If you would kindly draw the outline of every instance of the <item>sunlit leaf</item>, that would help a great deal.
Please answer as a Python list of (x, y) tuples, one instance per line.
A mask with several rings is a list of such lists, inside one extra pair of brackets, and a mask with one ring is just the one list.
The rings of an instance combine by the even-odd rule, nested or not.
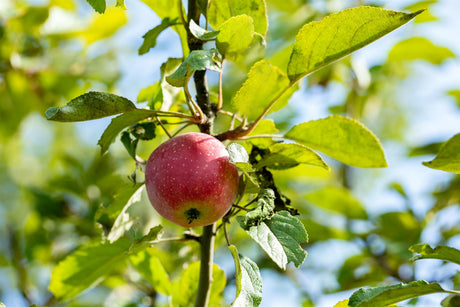
[(328, 186), (321, 189), (312, 191), (305, 195), (305, 199), (314, 204), (322, 208), (343, 214), (345, 216), (351, 219), (367, 219), (367, 214), (365, 209), (361, 203), (349, 190), (338, 187)]
[(101, 152), (102, 154), (106, 152), (111, 144), (114, 142), (118, 134), (124, 129), (138, 122), (147, 118), (155, 115), (154, 111), (142, 109), (137, 109), (130, 112), (127, 112), (112, 119), (110, 124), (105, 130), (98, 142), (101, 147)]
[(452, 247), (441, 245), (438, 246), (433, 249), (427, 244), (418, 244), (410, 247), (409, 250), (415, 253), (420, 254), (414, 256), (411, 260), (415, 261), (421, 259), (438, 259), (451, 262), (456, 263), (460, 265), (460, 250)]
[(247, 136), (249, 136), (253, 137), (258, 135), (262, 135), (263, 137), (257, 138), (251, 138), (246, 140), (246, 142), (254, 145), (261, 148), (267, 148), (274, 143), (273, 139), (271, 138), (264, 137), (265, 136), (274, 134), (280, 131), (276, 128), (274, 121), (270, 119), (263, 119), (265, 120), (261, 120), (254, 130)]
[(160, 80), (152, 85), (142, 89), (139, 93), (137, 97), (137, 101), (138, 103), (143, 102), (147, 102), (150, 109), (154, 110), (157, 103), (161, 106), (163, 102), (164, 98), (162, 86)]
[(275, 169), (285, 169), (289, 168), (294, 167), (300, 164), (304, 164), (316, 166), (329, 170), (329, 168), (320, 156), (313, 151), (303, 145), (291, 143), (277, 143), (270, 146), (269, 149), (270, 153), (264, 157), (256, 164), (255, 168), (267, 167)]
[(311, 148), (322, 152), (346, 164), (357, 167), (371, 168), (372, 167), (386, 167), (387, 165), (381, 145), (375, 135), (361, 124), (353, 119), (336, 115), (321, 119), (299, 124), (293, 127), (284, 137), (298, 142)]
[(208, 50), (196, 50), (192, 51), (182, 64), (180, 65), (174, 73), (166, 77), (166, 80), (172, 85), (178, 87), (183, 87), (194, 72), (198, 70), (211, 70), (219, 72), (221, 69), (221, 64), (217, 60), (217, 51), (213, 49)]
[(98, 92), (89, 92), (73, 99), (65, 105), (61, 107), (55, 107), (49, 108), (46, 112), (46, 116), (48, 120), (68, 122), (92, 120), (117, 114), (132, 111), (136, 109), (135, 105), (129, 100), (123, 97), (108, 93)]
[(252, 66), (248, 74), (248, 77), (240, 89), (233, 98), (232, 102), (239, 114), (246, 116), (250, 120), (256, 119), (267, 107), (271, 102), (279, 96), (282, 95), (271, 110), (272, 112), (278, 110), (286, 105), (288, 98), (292, 95), (292, 91), (287, 91), (289, 83), (289, 80), (285, 74), (278, 68), (269, 64), (266, 60), (261, 60)]
[(65, 300), (71, 299), (86, 289), (96, 285), (109, 273), (116, 268), (120, 266), (123, 261), (127, 259), (127, 251), (131, 243), (127, 240), (120, 240), (112, 244), (108, 243), (99, 245), (84, 247), (76, 251), (68, 256), (55, 267), (52, 273), (49, 289), (58, 299)]
[(197, 38), (204, 41), (210, 40), (215, 38), (219, 33), (219, 31), (209, 31), (200, 27), (196, 22), (192, 19), (189, 26), (191, 34)]
[(169, 296), (172, 292), (172, 285), (169, 278), (168, 274), (159, 259), (147, 250), (145, 250), (138, 253), (130, 256), (129, 259), (131, 263), (134, 267), (138, 273), (140, 273), (145, 280), (157, 291), (162, 294)]
[(349, 307), (367, 307), (384, 306), (399, 302), (408, 299), (432, 293), (442, 292), (452, 293), (452, 291), (446, 291), (437, 283), (430, 283), (421, 280), (403, 284), (399, 284), (373, 288), (361, 289), (353, 293), (349, 300)]
[(441, 148), (437, 156), (431, 161), (427, 162), (423, 162), (423, 166), (424, 165), (431, 168), (455, 173), (460, 174), (460, 133), (454, 136), (445, 143)]
[(76, 296), (85, 290), (94, 286), (101, 282), (109, 273), (123, 265), (130, 254), (134, 254), (144, 250), (151, 245), (151, 241), (155, 240), (163, 227), (157, 226), (152, 228), (148, 234), (132, 242), (124, 238), (119, 239), (113, 243), (107, 242), (100, 244), (94, 244), (82, 247), (66, 257), (55, 267), (52, 273), (49, 289), (59, 300), (68, 300)]
[(425, 38), (419, 37), (413, 37), (397, 43), (390, 51), (388, 55), (388, 61), (391, 62), (410, 61), (415, 60), (424, 60), (437, 65), (442, 64), (445, 60), (456, 56), (450, 49), (444, 47), (435, 45), (429, 40)]
[(350, 306), (348, 304), (349, 300), (347, 299), (342, 301), (341, 301), (334, 305), (334, 307), (346, 307)]
[(425, 10), (413, 20), (415, 21), (413, 22), (420, 23), (427, 22), (436, 21), (439, 19), (431, 13), (433, 10), (431, 8), (432, 5), (437, 3), (439, 1), (437, 0), (421, 0), (423, 1), (418, 1), (411, 4), (403, 8), (404, 11), (415, 12), (413, 11)]
[(159, 35), (165, 30), (170, 27), (174, 25), (178, 25), (178, 18), (172, 19), (166, 18), (162, 20), (161, 24), (153, 28), (144, 34), (143, 37), (144, 40), (141, 46), (138, 51), (138, 55), (142, 55), (148, 52), (148, 51), (156, 46), (156, 42)]
[(290, 80), (296, 81), (310, 73), (347, 55), (354, 51), (363, 47), (406, 23), (422, 12), (420, 11), (410, 14), (386, 10), (380, 8), (363, 6), (344, 10), (326, 17), (320, 21), (309, 23), (302, 27), (297, 35), (287, 69)]
[(253, 21), (251, 17), (247, 15), (241, 15), (230, 18), (221, 25), (219, 29), (220, 33), (216, 36), (216, 46), (220, 53), (225, 56), (225, 55), (233, 53), (237, 53), (244, 50), (248, 48), (252, 41), (254, 36), (254, 25)]
[[(166, 18), (173, 20), (177, 18), (180, 20), (182, 14), (186, 16), (185, 10), (181, 4), (182, 3), (178, 0), (140, 0), (144, 3), (154, 11), (162, 20)], [(182, 24), (176, 26), (172, 26), (172, 29), (178, 33), (181, 41), (182, 49), (183, 53), (186, 58), (189, 52), (187, 41), (187, 34), (186, 30)]]
[(134, 222), (138, 217), (132, 215), (132, 214), (129, 210), (131, 206), (135, 205), (141, 201), (141, 195), (145, 187), (144, 185), (138, 189), (131, 197), (126, 204), (123, 209), (118, 216), (113, 225), (107, 237), (111, 244), (120, 238), (127, 232), (131, 229)]
[(111, 36), (123, 26), (127, 23), (128, 20), (126, 15), (126, 11), (121, 8), (112, 7), (107, 9), (103, 15), (96, 16), (88, 28), (84, 31), (80, 33), (88, 44), (90, 44), (94, 42)]
[(233, 257), (235, 265), (236, 294), (236, 297), (231, 306), (236, 307), (244, 307), (249, 306), (254, 307), (259, 306), (262, 300), (262, 281), (258, 267), (252, 260), (239, 254), (237, 249), (234, 245), (230, 245), (229, 248)]
[(268, 25), (268, 24), (265, 0), (230, 0), (226, 1), (216, 0), (209, 0), (209, 5), (207, 13), (208, 20), (211, 26), (216, 29), (220, 29), (220, 26), (231, 17), (245, 14), (251, 17), (254, 22), (254, 31), (265, 37)]

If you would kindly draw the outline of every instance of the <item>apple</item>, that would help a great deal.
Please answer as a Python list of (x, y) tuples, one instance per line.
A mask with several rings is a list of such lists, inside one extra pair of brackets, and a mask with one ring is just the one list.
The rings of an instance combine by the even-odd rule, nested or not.
[(163, 143), (152, 152), (146, 164), (145, 179), (146, 190), (151, 203), (158, 213), (169, 221), (184, 227), (193, 227), (209, 225), (223, 217), (230, 209), (238, 193), (239, 177), (237, 167), (229, 161), (229, 155), (223, 143), (212, 136), (203, 133), (191, 132), (174, 137)]

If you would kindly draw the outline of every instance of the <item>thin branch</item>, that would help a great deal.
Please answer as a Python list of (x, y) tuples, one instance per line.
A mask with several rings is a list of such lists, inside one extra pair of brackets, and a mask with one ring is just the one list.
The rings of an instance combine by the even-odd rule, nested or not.
[(173, 137), (177, 135), (182, 131), (189, 126), (193, 124), (194, 123), (188, 122), (190, 123), (187, 123), (181, 127), (176, 131), (174, 132)]
[(278, 94), (269, 104), (256, 120), (249, 125), (249, 127), (243, 124), (232, 130), (226, 131), (216, 136), (216, 138), (222, 141), (227, 140), (238, 140), (254, 131), (254, 130), (263, 118), (268, 114), (271, 109), (275, 104), (286, 92), (288, 90), (296, 83), (291, 81), (283, 90), (281, 90)]
[(188, 99), (187, 100), (188, 105), (191, 111), (195, 118), (200, 124), (204, 122), (206, 118), (206, 117), (199, 105), (195, 102), (189, 91), (188, 86), (188, 82), (186, 82), (186, 84), (184, 86), (184, 91)]
[(222, 84), (223, 74), (224, 62), (222, 59), (222, 68), (220, 72), (219, 73), (218, 90), (218, 97), (217, 112), (222, 109), (223, 101), (223, 97)]
[(227, 231), (227, 224), (224, 220), (223, 225), (224, 237), (225, 237), (227, 244), (227, 246), (230, 246), (231, 245)]
[(239, 137), (239, 140), (245, 140), (257, 138), (284, 138), (284, 135), (272, 134), (259, 134), (261, 135), (257, 135), (245, 136)]
[(232, 205), (232, 207), (238, 208), (238, 209), (246, 211), (246, 212), (251, 211), (250, 209), (237, 205), (233, 204), (235, 205)]
[(253, 122), (242, 136), (245, 136), (251, 133), (257, 126), (260, 121), (266, 116), (277, 101), (281, 98), (284, 93), (292, 87), (295, 83), (289, 83), (289, 85), (282, 90), (270, 103), (265, 109), (254, 122)]
[(170, 138), (172, 138), (171, 134), (170, 134), (164, 126), (162, 122), (158, 116), (156, 116), (156, 119), (159, 124), (163, 130), (167, 135)]

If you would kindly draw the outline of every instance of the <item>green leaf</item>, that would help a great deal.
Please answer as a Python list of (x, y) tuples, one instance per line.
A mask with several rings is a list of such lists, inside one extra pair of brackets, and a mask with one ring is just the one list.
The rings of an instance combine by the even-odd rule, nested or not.
[(387, 276), (387, 272), (371, 257), (361, 254), (356, 254), (346, 259), (337, 274), (337, 280), (342, 290), (354, 289), (360, 287), (378, 283), (384, 281)]
[(460, 306), (460, 294), (452, 294), (445, 298), (441, 303), (442, 306), (445, 307), (456, 307)]
[(240, 15), (231, 18), (224, 22), (219, 28), (220, 32), (216, 38), (216, 46), (220, 53), (225, 56), (225, 55), (235, 53), (246, 50), (250, 45), (253, 39), (254, 35), (254, 23), (251, 17), (247, 15)]
[(127, 112), (112, 119), (111, 122), (105, 130), (98, 142), (101, 147), (101, 154), (103, 154), (107, 151), (109, 147), (115, 140), (118, 134), (124, 129), (140, 121), (152, 116), (156, 114), (154, 111), (142, 109), (136, 109), (133, 111)]
[(185, 101), (185, 97), (182, 93), (181, 89), (173, 86), (167, 82), (166, 77), (173, 73), (182, 63), (182, 59), (176, 58), (169, 58), (166, 62), (162, 64), (160, 69), (161, 73), (161, 82), (160, 80), (161, 86), (162, 96), (163, 102), (158, 110), (164, 111), (168, 111), (175, 102)]
[(388, 55), (388, 62), (397, 62), (419, 60), (424, 60), (433, 64), (439, 65), (443, 63), (446, 59), (455, 57), (455, 54), (449, 49), (445, 47), (438, 46), (434, 44), (429, 40), (425, 38), (419, 37), (413, 37), (397, 43), (390, 51)]
[(453, 97), (456, 101), (458, 107), (460, 108), (460, 90), (458, 89), (453, 89), (455, 90), (451, 90), (446, 93)]
[(68, 256), (55, 267), (52, 273), (49, 289), (58, 299), (63, 300), (71, 299), (86, 289), (94, 286), (98, 283), (109, 273), (120, 266), (127, 257), (127, 252), (131, 243), (127, 240), (122, 239), (112, 244), (108, 242), (103, 244), (92, 246), (87, 246), (79, 249)]
[(455, 263), (460, 265), (460, 250), (456, 249), (452, 247), (441, 245), (438, 246), (433, 249), (427, 244), (418, 244), (410, 247), (409, 250), (415, 253), (417, 253), (420, 255), (415, 255), (411, 260), (413, 261), (421, 259), (438, 259)]
[(439, 20), (438, 19), (437, 17), (431, 14), (432, 9), (430, 7), (438, 2), (438, 0), (424, 0), (422, 1), (418, 1), (403, 8), (404, 11), (408, 11), (412, 12), (413, 11), (424, 10), (422, 13), (415, 18), (414, 22), (419, 23), (435, 21)]
[(140, 273), (145, 280), (158, 292), (167, 296), (171, 295), (172, 291), (172, 285), (169, 278), (168, 274), (161, 263), (159, 259), (155, 256), (148, 250), (145, 250), (129, 257), (131, 263), (138, 273)]
[(156, 125), (152, 122), (140, 122), (142, 123), (137, 123), (133, 125), (128, 129), (131, 134), (137, 139), (144, 140), (151, 140), (156, 137)]
[(427, 162), (423, 162), (423, 166), (424, 165), (431, 168), (455, 173), (460, 174), (460, 133), (454, 136), (445, 143), (441, 148), (438, 154), (434, 160)]
[(214, 39), (219, 33), (219, 31), (209, 31), (202, 28), (198, 25), (197, 26), (196, 22), (192, 19), (191, 18), (189, 28), (192, 35), (201, 40), (206, 41)]
[(103, 15), (95, 16), (91, 23), (89, 27), (79, 33), (85, 40), (87, 44), (90, 44), (97, 41), (110, 37), (115, 33), (123, 26), (127, 23), (128, 19), (127, 18), (126, 11), (120, 8), (114, 7), (109, 7)]
[(265, 37), (267, 31), (268, 25), (266, 4), (264, 0), (230, 0), (226, 1), (218, 0), (210, 0), (207, 14), (207, 18), (212, 27), (219, 30), (222, 24), (233, 16), (236, 16), (245, 14), (251, 17), (254, 22), (254, 31)]
[[(179, 281), (175, 282), (174, 287), (173, 299), (172, 300), (174, 306), (192, 306), (196, 298), (198, 288), (200, 271), (200, 262), (198, 261), (189, 265), (189, 266), (182, 275)], [(219, 305), (221, 295), (224, 288), (225, 288), (226, 282), (225, 272), (219, 268), (216, 264), (213, 264), (212, 277), (213, 275), (213, 281), (211, 285), (210, 305)]]
[(118, 216), (113, 225), (107, 237), (111, 244), (116, 241), (120, 238), (132, 228), (133, 224), (138, 217), (134, 215), (130, 212), (130, 208), (135, 205), (141, 202), (141, 197), (142, 193), (145, 188), (145, 185), (142, 185), (131, 197), (126, 204), (123, 209)]
[(52, 273), (49, 289), (59, 300), (68, 300), (73, 298), (85, 290), (95, 286), (102, 281), (104, 277), (124, 264), (130, 254), (135, 254), (151, 246), (152, 241), (156, 239), (162, 229), (161, 225), (150, 229), (149, 233), (141, 238), (131, 242), (123, 237), (113, 243), (107, 242), (100, 244), (94, 244), (82, 247), (66, 257), (55, 267)]
[(106, 8), (106, 4), (105, 0), (87, 0), (87, 1), (97, 13), (103, 14), (105, 12)]
[(133, 159), (136, 159), (137, 143), (138, 145), (139, 140), (135, 138), (131, 138), (130, 134), (128, 131), (124, 131), (121, 135), (120, 140), (129, 154)]
[(247, 231), (250, 227), (258, 225), (264, 221), (271, 219), (275, 213), (275, 194), (273, 190), (269, 188), (265, 188), (260, 190), (257, 199), (257, 203), (256, 207), (242, 216), (238, 216), (237, 219), (241, 227)]
[(280, 211), (269, 220), (261, 223), (257, 226), (252, 226), (246, 231), (262, 248), (267, 254), (281, 269), (285, 270), (287, 263), (292, 261), (297, 267), (301, 265), (306, 258), (307, 252), (301, 248), (299, 244), (308, 241), (308, 236), (302, 223), (296, 218), (292, 216), (286, 211)]
[(322, 119), (311, 121), (294, 126), (284, 137), (296, 141), (316, 150), (320, 151), (346, 164), (357, 167), (369, 168), (376, 167), (386, 167), (387, 165), (382, 148), (377, 138), (373, 133), (358, 122), (350, 118), (335, 115)]
[(160, 80), (152, 85), (142, 89), (139, 93), (137, 97), (137, 102), (139, 103), (143, 102), (147, 102), (150, 109), (155, 109), (154, 107), (156, 103), (162, 103), (163, 101), (163, 95)]
[(230, 245), (229, 248), (233, 257), (235, 265), (236, 294), (236, 297), (231, 306), (236, 307), (244, 307), (249, 306), (254, 307), (259, 306), (262, 300), (262, 281), (257, 264), (248, 258), (239, 254), (237, 249), (234, 245)]
[(116, 0), (116, 6), (122, 8), (122, 9), (126, 9), (125, 3), (124, 0)]
[(166, 77), (166, 80), (172, 85), (178, 87), (183, 87), (194, 72), (198, 70), (211, 70), (219, 72), (221, 71), (221, 63), (217, 59), (218, 55), (216, 49), (212, 49), (208, 50), (196, 50), (192, 51), (182, 64), (178, 68), (174, 73)]
[(305, 199), (310, 202), (322, 208), (336, 212), (341, 214), (351, 219), (367, 219), (367, 214), (365, 209), (359, 200), (355, 198), (353, 194), (349, 190), (338, 187), (328, 186), (323, 188), (309, 193), (305, 195)]
[(346, 307), (350, 306), (348, 304), (349, 300), (347, 299), (339, 302), (335, 305), (333, 306), (336, 307)]
[(112, 94), (100, 92), (89, 92), (73, 99), (65, 105), (61, 107), (51, 107), (46, 112), (46, 116), (48, 120), (60, 121), (65, 122), (83, 121), (96, 119), (135, 110), (136, 108), (133, 102), (123, 97)]
[(407, 212), (388, 212), (381, 215), (379, 223), (380, 227), (379, 234), (384, 237), (396, 242), (401, 242), (411, 244), (418, 241), (421, 233), (421, 228), (420, 223), (411, 213)]
[(248, 78), (233, 98), (232, 102), (238, 113), (248, 118), (248, 120), (254, 120), (261, 114), (274, 99), (279, 99), (272, 109), (271, 107), (271, 112), (278, 110), (285, 106), (289, 97), (291, 96), (293, 92), (288, 90), (290, 82), (286, 75), (278, 68), (270, 64), (265, 60), (261, 60), (252, 66), (248, 74)]
[(251, 136), (252, 138), (246, 140), (246, 142), (254, 145), (260, 148), (267, 148), (274, 143), (273, 139), (265, 137), (256, 138), (253, 136), (262, 135), (268, 135), (276, 133), (280, 131), (276, 128), (274, 121), (270, 119), (262, 119), (256, 127), (253, 132), (252, 132), (247, 136)]
[(274, 169), (286, 169), (294, 167), (300, 164), (304, 164), (321, 167), (329, 171), (329, 168), (320, 156), (313, 151), (303, 145), (290, 143), (277, 143), (270, 146), (269, 149), (270, 153), (267, 155), (255, 165), (256, 168), (267, 167)]
[(387, 10), (375, 7), (363, 6), (344, 10), (340, 12), (330, 15), (319, 21), (309, 23), (303, 26), (297, 35), (293, 48), (287, 70), (289, 78), (294, 82), (326, 65), (331, 63), (365, 46), (406, 23), (422, 12), (420, 11), (410, 14)]
[(299, 267), (304, 261), (308, 253), (299, 244), (308, 242), (308, 235), (304, 226), (298, 219), (286, 211), (281, 211), (274, 215), (272, 219), (266, 222), (267, 225), (281, 243), (284, 251), (287, 256), (288, 262), (293, 262), (296, 267)]
[(429, 283), (423, 280), (419, 280), (405, 284), (399, 284), (388, 286), (364, 289), (360, 289), (353, 293), (349, 300), (349, 307), (366, 307), (385, 306), (408, 299), (432, 293), (442, 292), (447, 293), (455, 293), (452, 291), (446, 291), (437, 283)]
[(232, 163), (239, 163), (237, 162), (243, 163), (247, 163), (249, 160), (249, 156), (245, 148), (241, 145), (237, 143), (230, 143), (226, 148), (229, 154), (229, 161)]
[(156, 42), (157, 38), (163, 31), (172, 26), (181, 24), (177, 22), (178, 18), (171, 19), (167, 17), (167, 18), (163, 19), (160, 25), (157, 26), (150, 30), (146, 33), (143, 36), (144, 41), (138, 51), (138, 55), (142, 55), (148, 52), (148, 51), (156, 46)]
[[(182, 14), (186, 15), (185, 10), (182, 5), (178, 5), (179, 3), (178, 1), (164, 0), (140, 0), (143, 2), (153, 10), (162, 20), (168, 18), (171, 20), (173, 20), (177, 18), (181, 19), (181, 11), (182, 9)], [(189, 51), (187, 43), (187, 33), (185, 28), (181, 24), (177, 26), (172, 26), (172, 29), (178, 33), (181, 40), (182, 49), (184, 56), (188, 55)]]

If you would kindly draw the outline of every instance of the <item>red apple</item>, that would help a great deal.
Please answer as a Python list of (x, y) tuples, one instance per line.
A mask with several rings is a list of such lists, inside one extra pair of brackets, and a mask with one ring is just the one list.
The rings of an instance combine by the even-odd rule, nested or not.
[(217, 139), (207, 134), (192, 132), (177, 136), (165, 142), (153, 151), (147, 162), (145, 176), (146, 189), (151, 203), (160, 215), (172, 222), (184, 227), (194, 227), (212, 224), (224, 216), (230, 209), (236, 197), (238, 190), (238, 172), (236, 166), (229, 162), (229, 155), (224, 145)]

